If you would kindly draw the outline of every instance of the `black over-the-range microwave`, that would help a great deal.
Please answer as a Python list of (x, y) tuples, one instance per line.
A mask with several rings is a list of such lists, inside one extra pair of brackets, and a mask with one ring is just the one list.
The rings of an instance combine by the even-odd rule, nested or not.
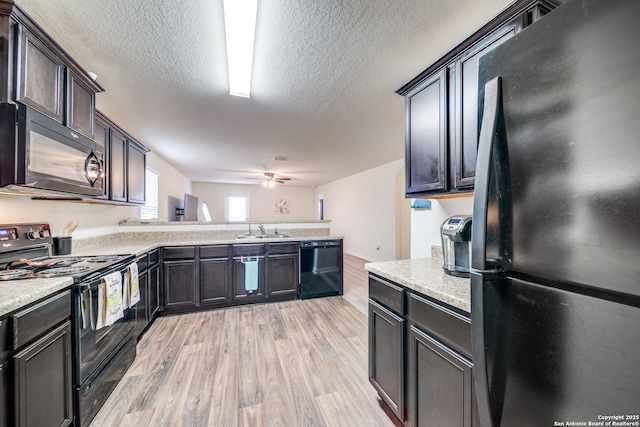
[(29, 107), (22, 105), (2, 103), (0, 109), (0, 187), (17, 191), (50, 190), (78, 195), (95, 197), (105, 195), (104, 161), (104, 147), (97, 146), (95, 142)]

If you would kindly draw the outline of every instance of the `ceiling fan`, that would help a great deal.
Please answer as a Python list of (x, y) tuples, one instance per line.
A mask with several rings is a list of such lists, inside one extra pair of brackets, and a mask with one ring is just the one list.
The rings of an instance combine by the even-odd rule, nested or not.
[(269, 172), (264, 172), (264, 176), (266, 176), (261, 180), (258, 182), (267, 187), (271, 187), (275, 186), (276, 183), (284, 183), (287, 181), (291, 180), (291, 178), (285, 177), (279, 177), (274, 174), (275, 173)]

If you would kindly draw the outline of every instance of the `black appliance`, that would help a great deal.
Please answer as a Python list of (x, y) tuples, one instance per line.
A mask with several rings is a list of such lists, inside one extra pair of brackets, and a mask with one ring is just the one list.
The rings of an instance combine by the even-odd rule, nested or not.
[(27, 106), (4, 103), (0, 105), (0, 187), (19, 192), (28, 192), (38, 195), (40, 190), (49, 190), (81, 196), (100, 196), (105, 194), (104, 156), (104, 147), (97, 146), (95, 142)]
[(475, 392), (482, 426), (612, 425), (606, 421), (638, 425), (640, 408), (640, 220), (640, 71), (640, 1), (571, 0), (480, 59), (479, 72), (483, 113), (477, 165), (472, 244), (472, 332)]
[(469, 277), (471, 252), (471, 233), (472, 217), (469, 215), (454, 215), (443, 222), (440, 227), (443, 253), (443, 269), (447, 274), (459, 277)]
[(95, 323), (89, 319), (97, 319), (98, 301), (97, 288), (107, 275), (118, 271), (122, 276), (134, 260), (134, 255), (76, 256), (49, 256), (53, 242), (49, 224), (28, 224), (0, 225), (0, 280), (17, 280), (31, 278), (43, 278), (61, 276), (69, 276), (73, 277), (72, 339), (74, 348), (73, 363), (75, 426), (88, 426), (135, 358), (135, 342), (136, 306), (124, 310), (124, 316), (107, 327), (97, 329)]
[(321, 240), (319, 241), (305, 241), (300, 243), (300, 277), (299, 298), (304, 299), (337, 295), (342, 295), (343, 291), (343, 271), (342, 240)]

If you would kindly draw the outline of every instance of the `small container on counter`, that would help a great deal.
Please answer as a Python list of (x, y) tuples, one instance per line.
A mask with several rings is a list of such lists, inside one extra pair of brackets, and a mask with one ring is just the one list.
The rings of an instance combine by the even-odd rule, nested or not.
[(53, 237), (53, 255), (67, 255), (71, 253), (72, 249), (72, 236), (66, 236), (64, 237)]

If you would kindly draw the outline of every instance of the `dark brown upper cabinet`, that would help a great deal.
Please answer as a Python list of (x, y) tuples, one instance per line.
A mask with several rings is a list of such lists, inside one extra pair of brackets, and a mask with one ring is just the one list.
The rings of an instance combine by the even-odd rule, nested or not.
[(127, 180), (128, 202), (138, 204), (145, 204), (145, 182), (146, 160), (146, 153), (148, 150), (136, 142), (128, 139), (127, 150)]
[(471, 192), (474, 187), (478, 139), (482, 116), (480, 95), (483, 89), (478, 87), (478, 62), (481, 57), (556, 7), (559, 2), (543, 0), (519, 0), (510, 5), (484, 26), (414, 78), (396, 92), (405, 97), (405, 147), (406, 197), (424, 197)]
[(100, 112), (96, 111), (95, 117), (96, 145), (99, 146), (101, 142), (105, 141), (106, 156), (107, 186), (108, 200), (124, 204), (145, 204), (146, 199), (145, 194), (146, 153), (150, 151)]
[(71, 70), (67, 70), (67, 77), (66, 81), (67, 85), (66, 119), (66, 125), (70, 128), (90, 138), (94, 138), (95, 95), (95, 91), (91, 88)]
[(447, 188), (447, 134), (446, 130), (447, 122), (447, 79), (446, 68), (427, 79), (406, 95), (406, 138), (405, 142), (406, 176), (406, 185), (407, 193), (411, 193), (443, 190)]
[(84, 69), (34, 21), (11, 0), (0, 0), (0, 36), (4, 41), (0, 58), (0, 102), (15, 102), (24, 104), (48, 116), (76, 132), (93, 139), (94, 123), (95, 94), (104, 90), (98, 83), (94, 81)]
[(110, 200), (121, 202), (128, 202), (127, 181), (127, 141), (125, 135), (119, 130), (112, 127), (110, 130), (108, 177), (109, 183), (109, 196)]
[(16, 38), (17, 44), (16, 81), (15, 101), (25, 104), (63, 124), (64, 76), (64, 65), (61, 59), (50, 49), (22, 25), (16, 25), (17, 36)]

